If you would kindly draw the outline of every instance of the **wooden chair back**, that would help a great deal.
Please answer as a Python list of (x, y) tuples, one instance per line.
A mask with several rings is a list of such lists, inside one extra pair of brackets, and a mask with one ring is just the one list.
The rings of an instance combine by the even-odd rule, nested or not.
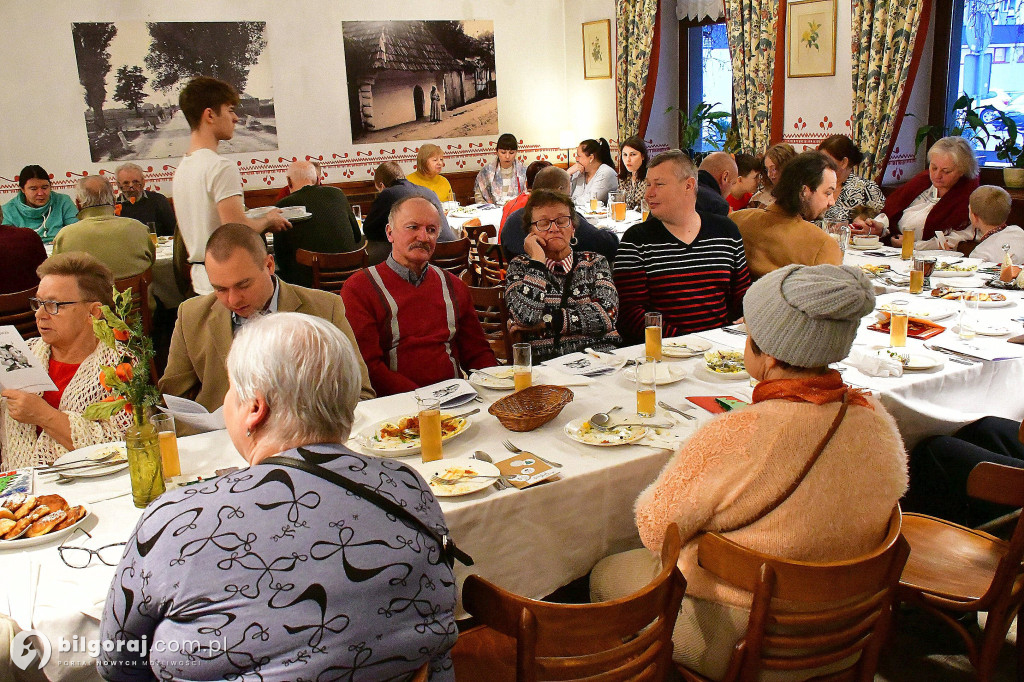
[(492, 629), (516, 640), (516, 679), (520, 682), (532, 682), (536, 680), (667, 680), (671, 665), (671, 636), (686, 584), (677, 566), (680, 544), (678, 528), (673, 524), (668, 527), (661, 554), (662, 570), (652, 582), (636, 593), (618, 600), (593, 604), (571, 605), (542, 602), (514, 595), (475, 575), (468, 576), (463, 589), (463, 604), (467, 611)]
[(137, 275), (115, 280), (114, 285), (118, 291), (124, 292), (131, 288), (132, 300), (132, 310), (135, 314), (140, 316), (144, 333), (148, 336), (152, 336), (153, 323), (152, 314), (148, 303), (149, 297), (148, 290), (152, 280), (152, 267)]
[[(967, 481), (967, 491), (970, 496), (998, 504), (1016, 507), (1024, 507), (1024, 469), (1002, 465), (991, 462), (981, 462), (972, 469)], [(997, 566), (991, 583), (987, 591), (972, 607), (978, 610), (990, 610), (994, 604), (1014, 600), (1014, 590), (1021, 591), (1022, 586), (1017, 584), (1021, 578), (1024, 559), (1024, 527), (1019, 518)], [(1017, 594), (1016, 599), (1022, 599), (1021, 595)]]
[(311, 268), (313, 276), (312, 281), (312, 288), (339, 294), (345, 281), (354, 273), (368, 266), (368, 257), (365, 245), (361, 248), (350, 252), (334, 253), (313, 252), (303, 249), (297, 249), (295, 253), (296, 262)]
[(483, 287), (494, 286), (504, 286), (504, 278), (506, 267), (506, 263), (503, 252), (499, 244), (491, 242), (487, 237), (480, 235), (477, 245), (477, 253), (480, 269), (480, 275), (478, 285)]
[(34, 313), (29, 303), (29, 299), (36, 296), (37, 287), (26, 290), (7, 294), (0, 294), (0, 325), (14, 325), (24, 340), (39, 336)]
[(471, 249), (469, 257), (470, 269), (472, 276), (472, 280), (466, 283), (473, 285), (479, 285), (481, 278), (481, 272), (478, 246), (481, 236), (486, 237), (491, 244), (496, 242), (497, 234), (497, 230), (494, 225), (488, 224), (483, 225), (464, 226), (465, 235), (471, 242)]
[[(812, 671), (824, 666), (849, 664), (841, 671), (831, 670), (829, 680), (873, 680), (879, 652), (889, 628), (896, 587), (909, 553), (909, 544), (900, 534), (901, 516), (898, 506), (893, 511), (886, 537), (879, 547), (865, 555), (847, 561), (816, 563), (786, 560), (747, 549), (716, 533), (704, 534), (698, 544), (698, 561), (702, 567), (729, 583), (754, 593), (746, 636), (736, 645), (725, 680), (753, 681), (759, 679), (763, 671)], [(775, 600), (790, 601), (789, 609), (781, 610)], [(682, 671), (690, 680), (699, 678)]]
[(461, 278), (462, 274), (469, 269), (469, 258), (472, 245), (470, 240), (466, 237), (450, 242), (438, 242), (430, 261), (433, 264), (452, 273), (457, 277)]
[(471, 294), (473, 303), (485, 335), (492, 350), (499, 361), (512, 362), (512, 341), (509, 332), (509, 318), (504, 296), (504, 287), (499, 286), (491, 287), (479, 287), (470, 285), (468, 288)]

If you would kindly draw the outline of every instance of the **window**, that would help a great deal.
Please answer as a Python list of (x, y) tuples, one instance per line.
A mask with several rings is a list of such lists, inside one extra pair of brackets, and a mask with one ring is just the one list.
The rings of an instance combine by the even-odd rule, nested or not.
[[(686, 61), (687, 82), (680, 92), (681, 107), (689, 112), (702, 103), (714, 105), (713, 111), (733, 112), (732, 93), (732, 69), (725, 22), (693, 26), (681, 24), (681, 35), (686, 39), (681, 42), (681, 55)], [(708, 152), (719, 149), (724, 145), (725, 137), (709, 125), (705, 125), (703, 138), (696, 146), (695, 152)], [(728, 127), (731, 119), (722, 119)]]

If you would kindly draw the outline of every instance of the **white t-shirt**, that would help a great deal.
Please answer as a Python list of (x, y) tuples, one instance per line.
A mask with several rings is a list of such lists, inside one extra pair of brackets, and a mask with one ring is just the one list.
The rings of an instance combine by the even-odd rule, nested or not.
[(172, 187), (175, 211), (180, 229), (192, 263), (193, 289), (200, 295), (213, 292), (201, 263), (205, 258), (205, 246), (210, 236), (221, 224), (216, 204), (227, 198), (243, 194), (241, 176), (236, 163), (205, 147), (183, 157), (174, 175)]
[(1004, 253), (1001, 247), (1005, 244), (1010, 244), (1010, 255), (1014, 264), (1024, 263), (1024, 231), (1020, 226), (1010, 225), (1002, 230), (992, 235), (979, 244), (971, 253), (971, 257), (1001, 264), (1004, 258)]

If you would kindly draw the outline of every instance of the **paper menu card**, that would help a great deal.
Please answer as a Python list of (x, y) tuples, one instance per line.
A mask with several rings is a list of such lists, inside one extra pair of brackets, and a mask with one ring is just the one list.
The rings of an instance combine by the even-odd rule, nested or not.
[(475, 399), (478, 395), (477, 391), (467, 381), (460, 379), (450, 379), (416, 389), (414, 392), (417, 397), (424, 397), (431, 396), (439, 400), (442, 409), (448, 409), (465, 404)]
[(166, 407), (156, 406), (160, 411), (172, 415), (176, 421), (189, 427), (199, 433), (224, 429), (225, 425), (223, 414), (223, 406), (210, 413), (205, 407), (194, 401), (167, 394), (162, 394)]
[(27, 344), (13, 325), (0, 326), (0, 389), (4, 390), (13, 389), (36, 393), (58, 390), (39, 359), (29, 348)]
[(551, 467), (530, 453), (524, 451), (510, 458), (495, 463), (501, 473), (509, 483), (518, 489), (522, 489), (549, 479), (559, 474), (560, 469)]

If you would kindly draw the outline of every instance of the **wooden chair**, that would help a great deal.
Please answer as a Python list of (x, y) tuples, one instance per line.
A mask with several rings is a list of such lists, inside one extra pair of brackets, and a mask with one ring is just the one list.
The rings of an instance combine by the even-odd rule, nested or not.
[(368, 266), (368, 256), (364, 244), (361, 248), (353, 251), (340, 253), (330, 253), (314, 252), (298, 248), (295, 253), (296, 262), (311, 268), (313, 273), (312, 288), (339, 294), (344, 283), (352, 274)]
[(465, 234), (470, 241), (472, 246), (469, 258), (470, 270), (473, 276), (472, 281), (467, 283), (473, 285), (479, 285), (481, 278), (481, 273), (478, 244), (481, 236), (485, 236), (491, 243), (495, 243), (497, 236), (497, 230), (494, 225), (488, 224), (464, 227)]
[(678, 528), (673, 523), (667, 530), (661, 553), (662, 569), (653, 582), (634, 594), (618, 600), (593, 604), (571, 605), (542, 602), (514, 595), (475, 575), (468, 576), (463, 588), (463, 604), (467, 611), (483, 623), (460, 634), (452, 655), (457, 680), (509, 680), (514, 665), (514, 679), (523, 682), (538, 680), (664, 680), (671, 670), (671, 635), (685, 589), (685, 581), (677, 567), (680, 543)]
[[(911, 555), (901, 578), (898, 596), (901, 600), (921, 607), (949, 625), (965, 642), (979, 682), (992, 680), (997, 659), (1014, 615), (1018, 617), (1017, 651), (1018, 655), (1017, 680), (1024, 679), (1024, 646), (1020, 631), (1024, 598), (1024, 572), (1021, 567), (1024, 556), (1024, 525), (1018, 519), (1008, 542), (978, 530), (973, 530), (941, 519), (909, 512), (904, 518), (904, 534), (910, 544)], [(996, 503), (1021, 507), (1024, 503), (1024, 470), (983, 461), (975, 466), (968, 477), (967, 489), (970, 496)], [(965, 625), (956, 619), (957, 614), (987, 611), (988, 617), (979, 644)]]
[[(746, 635), (736, 646), (723, 680), (752, 682), (767, 670), (812, 671), (830, 665), (828, 674), (813, 679), (868, 681), (873, 680), (879, 652), (889, 628), (897, 583), (909, 551), (908, 543), (901, 537), (900, 510), (895, 507), (886, 538), (876, 550), (851, 560), (826, 563), (812, 563), (780, 559), (745, 548), (716, 533), (704, 534), (698, 544), (698, 559), (701, 566), (728, 582), (754, 594)], [(679, 670), (686, 680), (705, 682), (706, 678), (680, 666)], [(782, 610), (774, 603), (775, 599), (798, 603), (797, 610)]]
[(450, 242), (438, 242), (430, 261), (433, 264), (452, 273), (458, 278), (469, 269), (469, 258), (472, 246), (471, 241), (466, 237)]
[(506, 266), (506, 262), (500, 245), (493, 242), (481, 235), (477, 244), (477, 256), (480, 268), (480, 274), (478, 286), (504, 286), (504, 278)]
[(149, 307), (149, 299), (148, 288), (152, 281), (152, 267), (137, 275), (115, 280), (114, 285), (118, 291), (123, 292), (130, 288), (132, 293), (132, 309), (135, 314), (139, 315), (142, 322), (143, 331), (147, 336), (151, 336), (153, 326), (152, 313)]
[(29, 299), (36, 296), (37, 289), (35, 288), (8, 294), (0, 294), (0, 325), (14, 325), (24, 340), (39, 336), (34, 313), (29, 303)]
[(468, 286), (479, 319), (485, 335), (492, 350), (499, 361), (512, 362), (512, 341), (508, 332), (509, 322), (508, 312), (504, 297), (504, 287), (478, 287)]

